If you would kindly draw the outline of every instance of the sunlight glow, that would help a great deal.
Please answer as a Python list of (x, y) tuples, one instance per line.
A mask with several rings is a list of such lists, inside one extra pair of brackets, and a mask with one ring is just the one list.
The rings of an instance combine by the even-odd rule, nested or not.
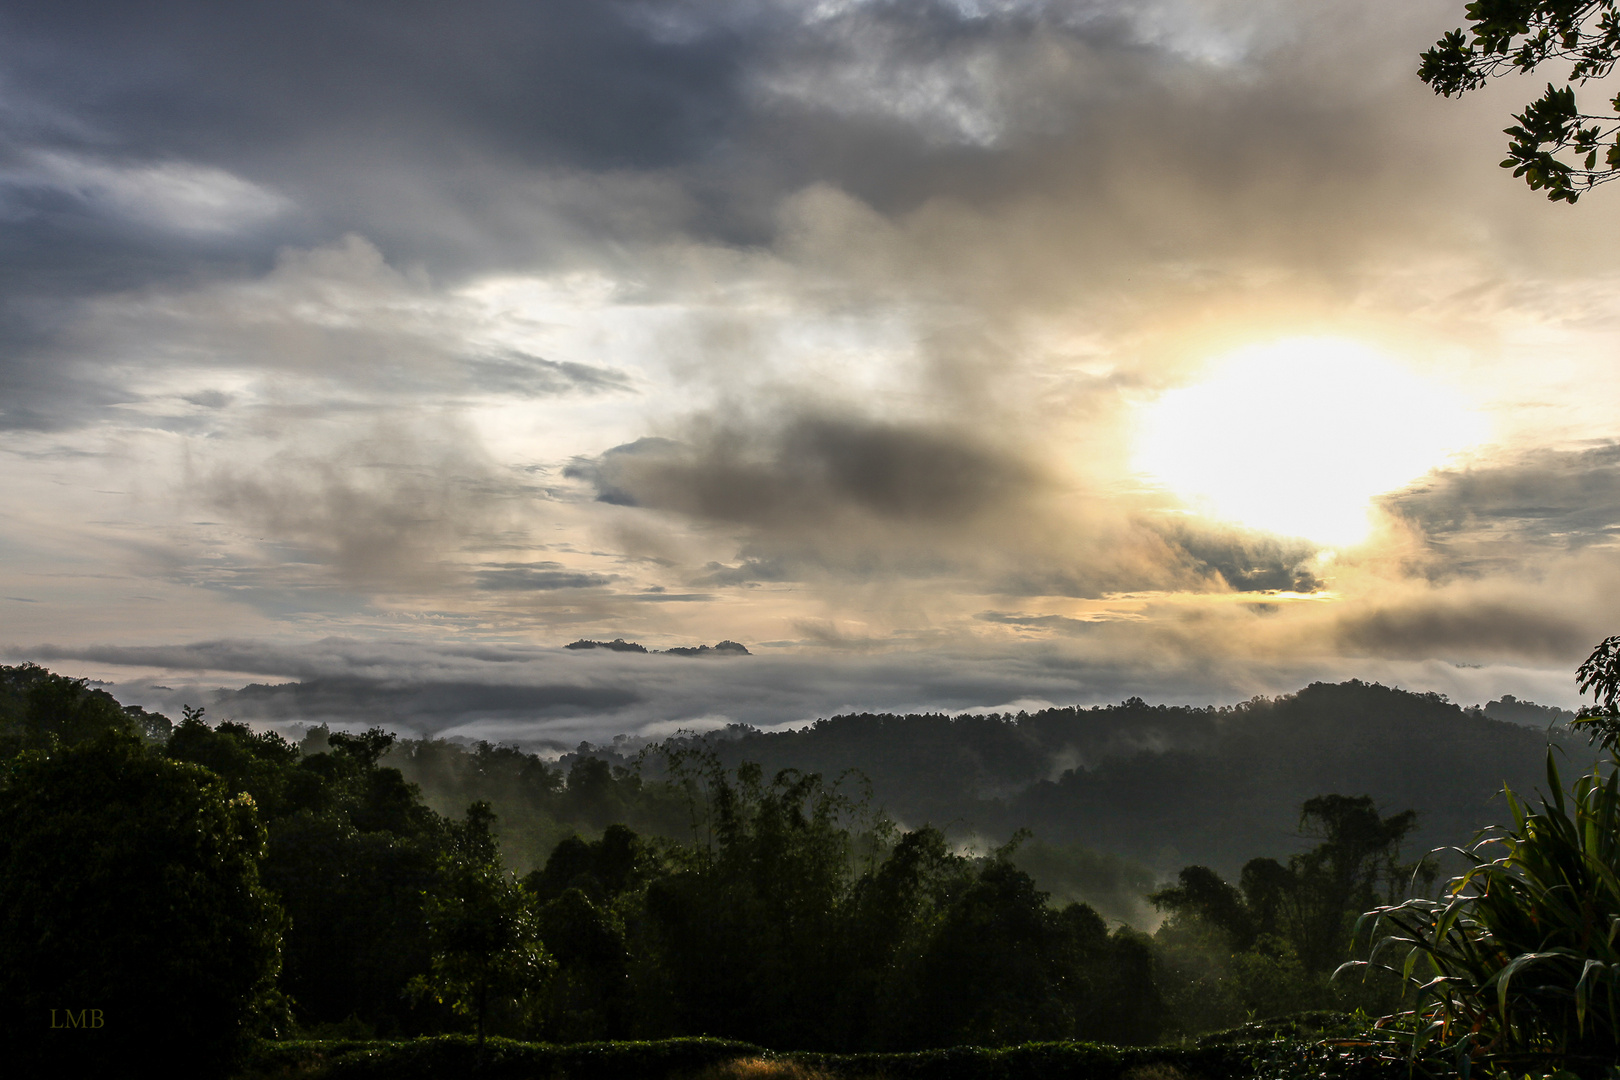
[(1371, 498), (1403, 486), (1486, 436), (1485, 419), (1470, 409), (1460, 394), (1423, 378), (1370, 347), (1340, 338), (1296, 338), (1244, 349), (1217, 362), (1205, 381), (1166, 392), (1144, 410), (1134, 461), (1135, 469), (1158, 480), (1199, 512), (1234, 524), (1345, 547), (1365, 539), (1371, 527)]

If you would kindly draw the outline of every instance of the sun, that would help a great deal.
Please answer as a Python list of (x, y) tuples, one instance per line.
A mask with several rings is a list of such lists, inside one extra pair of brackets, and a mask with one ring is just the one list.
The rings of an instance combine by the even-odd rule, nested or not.
[(1214, 362), (1205, 381), (1167, 392), (1143, 409), (1133, 463), (1136, 470), (1160, 482), (1200, 513), (1236, 524), (1339, 548), (1364, 541), (1371, 528), (1371, 498), (1401, 487), (1485, 437), (1485, 423), (1459, 393), (1424, 378), (1371, 347), (1345, 338), (1295, 338), (1243, 349)]

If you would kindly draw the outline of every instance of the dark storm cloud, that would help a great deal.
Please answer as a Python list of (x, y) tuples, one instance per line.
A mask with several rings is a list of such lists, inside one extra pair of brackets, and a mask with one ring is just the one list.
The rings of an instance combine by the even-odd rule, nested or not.
[[(173, 0), (161, 3), (9, 4), (0, 19), (0, 388), (0, 427), (31, 429), (69, 428), (130, 395), (51, 346), (80, 299), (149, 287), (173, 287), (265, 273), (279, 248), (314, 246), (358, 230), (398, 257), (456, 273), (531, 262), (546, 250), (547, 206), (572, 198), (541, 185), (539, 214), (521, 206), (543, 169), (656, 171), (700, 156), (734, 123), (738, 41), (717, 29), (679, 40), (656, 34), (612, 3), (486, 1), (453, 9), (434, 3), (214, 5)], [(549, 393), (560, 383), (607, 389), (619, 380), (589, 368), (495, 357), (473, 365), (492, 388)], [(624, 211), (598, 195), (560, 211), (586, 228)]]
[(1299, 541), (1179, 517), (1127, 519), (1063, 487), (1035, 444), (1014, 448), (993, 444), (964, 424), (906, 422), (821, 413), (787, 413), (753, 425), (689, 419), (685, 439), (645, 438), (569, 464), (566, 475), (590, 483), (603, 503), (677, 513), (704, 524), (739, 526), (744, 536), (735, 566), (711, 561), (691, 581), (718, 586), (806, 580), (825, 575), (867, 578), (884, 573), (974, 581), (979, 592), (1014, 596), (1098, 597), (1120, 589), (1185, 588), (1258, 593), (1319, 591), (1324, 583), (1312, 566), (1318, 549)]
[[(1159, 15), (1118, 3), (1010, 4), (983, 11), (941, 0), (849, 4), (836, 9), (808, 3), (579, 3), (568, 0), (479, 0), (451, 8), (430, 2), (216, 6), (172, 0), (163, 3), (11, 4), (0, 18), (0, 60), (11, 105), (0, 118), (0, 202), (15, 219), (13, 266), (59, 263), (66, 282), (100, 274), (104, 287), (120, 288), (203, 262), (264, 266), (277, 246), (318, 244), (350, 230), (367, 235), (395, 261), (422, 261), (448, 275), (548, 261), (566, 233), (633, 241), (671, 231), (731, 242), (769, 240), (780, 196), (820, 182), (834, 185), (893, 215), (939, 196), (979, 203), (1058, 182), (1037, 148), (1120, 139), (1115, 113), (1153, 107), (1175, 72), (1240, 87), (1241, 75), (1186, 55), (1200, 28), (1167, 32)], [(150, 196), (194, 184), (217, 169), (210, 198), (154, 216)], [(185, 227), (229, 194), (248, 211), (252, 191), (263, 205), (225, 229)], [(675, 194), (640, 188), (631, 207), (612, 184), (636, 176), (673, 178)], [(1204, 38), (1243, 37), (1243, 31), (1211, 24)]]
[(1020, 500), (1040, 483), (1033, 467), (979, 442), (963, 430), (837, 416), (799, 415), (759, 428), (720, 426), (695, 431), (692, 441), (645, 439), (571, 465), (567, 474), (593, 482), (601, 501), (680, 512), (701, 519), (742, 524), (767, 530), (823, 527), (854, 514), (882, 521), (932, 526), (959, 524)]
[(1385, 499), (1384, 506), (1420, 529), (1439, 558), (1437, 572), (1482, 572), (1518, 562), (1536, 550), (1574, 550), (1613, 543), (1620, 534), (1620, 443), (1610, 443), (1581, 450), (1532, 450), (1504, 463), (1436, 472), (1420, 484)]
[[(419, 258), (434, 254), (419, 241), (437, 228), (429, 220), (410, 224), (412, 192), (423, 178), (446, 182), (449, 205), (474, 214), (513, 173), (543, 168), (645, 170), (667, 168), (701, 156), (737, 122), (737, 65), (747, 44), (721, 26), (674, 38), (627, 15), (624, 5), (553, 0), (488, 0), (450, 8), (434, 3), (215, 5), (169, 0), (159, 3), (89, 3), (68, 11), (52, 4), (12, 4), (0, 18), (0, 58), (12, 107), (0, 115), (0, 138), (16, 165), (3, 188), (6, 212), (35, 232), (15, 239), (24, 258), (48, 256), (52, 248), (81, 274), (126, 263), (130, 272), (162, 274), (166, 265), (197, 258), (198, 251), (172, 249), (173, 230), (142, 228), (87, 186), (39, 167), (40, 154), (66, 155), (94, 167), (115, 169), (178, 161), (222, 169), (279, 194), (297, 207), (262, 246), (313, 240), (357, 227)], [(493, 241), (503, 230), (488, 220), (481, 231)]]
[[(585, 260), (640, 275), (647, 245), (690, 239), (772, 246), (793, 230), (784, 202), (818, 184), (851, 194), (890, 218), (937, 201), (994, 213), (1025, 196), (1047, 202), (1038, 236), (1020, 225), (986, 245), (970, 236), (895, 257), (992, 288), (1073, 299), (1074, 283), (1144, 253), (1299, 233), (1262, 224), (1242, 193), (1307, 174), (1314, 179), (1291, 196), (1299, 214), (1329, 200), (1351, 236), (1380, 191), (1348, 200), (1384, 134), (1377, 120), (1311, 116), (1331, 93), (1282, 93), (1248, 61), (1246, 17), (1205, 5), (1142, 11), (1126, 3), (1014, 3), (982, 8), (937, 0), (853, 4), (524, 2), (213, 5), (172, 3), (12, 4), (0, 16), (0, 68), (8, 98), (0, 113), (0, 215), (0, 271), (18, 284), (0, 317), (0, 389), (9, 389), (3, 424), (57, 428), (124, 397), (79, 370), (69, 382), (60, 357), (33, 340), (53, 338), (52, 303), (151, 283), (262, 275), (282, 246), (319, 247), (353, 232), (376, 244), (391, 266), (423, 265), (441, 283), (509, 269), (547, 270)], [(534, 366), (517, 371), (498, 358), (473, 373), (494, 388), (606, 386), (612, 376)], [(1123, 201), (1120, 167), (1169, 157), (1178, 164), (1149, 202), (1172, 209), (1162, 222)], [(1275, 132), (1318, 132), (1307, 146), (1278, 146)], [(1174, 210), (1183, 196), (1194, 197), (1192, 231)]]
[(564, 468), (564, 477), (586, 481), (595, 488), (597, 501), (614, 505), (631, 506), (640, 505), (634, 492), (618, 485), (617, 477), (622, 474), (636, 474), (644, 463), (654, 464), (677, 456), (683, 449), (678, 442), (658, 437), (645, 437), (634, 442), (614, 447), (595, 457), (578, 457)]
[(485, 0), (451, 8), (423, 0), (342, 5), (308, 2), (240, 6), (166, 1), (85, 3), (68, 12), (49, 3), (7, 5), (5, 57), (12, 82), (25, 98), (43, 99), (76, 118), (85, 142), (113, 130), (120, 144), (195, 156), (225, 150), (243, 159), (279, 150), (313, 132), (378, 148), (436, 134), (446, 151), (468, 141), (486, 140), (535, 162), (559, 158), (591, 167), (667, 165), (721, 132), (736, 66), (736, 43), (715, 28), (676, 40), (626, 18), (624, 5), (545, 0)]

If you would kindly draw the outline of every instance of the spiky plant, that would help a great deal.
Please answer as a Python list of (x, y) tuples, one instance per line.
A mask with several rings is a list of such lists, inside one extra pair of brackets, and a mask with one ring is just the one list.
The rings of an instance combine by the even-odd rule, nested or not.
[(1548, 791), (1538, 812), (1511, 791), (1505, 792), (1514, 824), (1506, 830), (1490, 830), (1465, 855), (1473, 865), (1449, 883), (1440, 900), (1416, 899), (1368, 912), (1377, 944), (1368, 962), (1400, 972), (1415, 999), (1412, 1011), (1390, 1019), (1411, 1034), (1413, 1054), (1449, 1047), (1468, 1060), (1498, 1072), (1538, 1064), (1596, 1073), (1620, 1057), (1620, 993), (1620, 770), (1597, 768), (1578, 779), (1567, 793), (1550, 750), (1547, 761)]

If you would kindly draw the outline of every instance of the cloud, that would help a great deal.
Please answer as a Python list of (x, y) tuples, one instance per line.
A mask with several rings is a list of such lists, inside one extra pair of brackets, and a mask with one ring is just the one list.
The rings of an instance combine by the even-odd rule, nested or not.
[(228, 413), (211, 425), (215, 431), (253, 414), (292, 407), (304, 413), (417, 407), (424, 399), (438, 406), (493, 397), (516, 400), (632, 392), (634, 382), (626, 373), (604, 365), (539, 357), (502, 339), (511, 334), (475, 300), (438, 290), (431, 283), (390, 266), (375, 245), (351, 234), (326, 247), (281, 250), (267, 273), (254, 280), (112, 293), (77, 305), (74, 319), (0, 362), (0, 379), (16, 391), (0, 409), (0, 427), (59, 429), (145, 419), (154, 427), (184, 426), (197, 407)]
[[(33, 636), (77, 646), (121, 626), (115, 648), (198, 637), (252, 639), (270, 658), (231, 655), (255, 678), (321, 689), (263, 691), (265, 715), (363, 710), (368, 689), (427, 724), (460, 723), (450, 699), (527, 664), (528, 704), (489, 707), (502, 723), (663, 724), (719, 716), (778, 722), (840, 706), (975, 705), (1044, 696), (1292, 690), (1306, 674), (1404, 672), (1442, 689), (1453, 679), (1545, 679), (1608, 616), (1587, 596), (1611, 579), (1615, 447), (1568, 443), (1609, 429), (1613, 260), (1589, 239), (1613, 228), (1613, 201), (1554, 215), (1492, 172), (1500, 101), (1436, 102), (1411, 74), (1442, 4), (1292, 5), (1261, 0), (552, 3), (485, 0), (460, 9), (307, 8), (295, 19), (235, 7), (21, 6), (0, 15), (0, 448), (5, 498), (22, 515), (0, 531), (7, 590), (64, 613)], [(1367, 551), (1337, 553), (1204, 520), (1130, 471), (1136, 410), (1232, 346), (1304, 332), (1362, 338), (1486, 396), (1509, 445), (1384, 500), (1396, 523)], [(722, 638), (779, 643), (735, 683), (643, 685), (644, 671), (556, 666), (543, 652), (458, 660), (435, 635), (464, 641), (629, 636), (661, 645)], [(379, 671), (353, 654), (321, 667), (317, 641), (381, 638)], [(403, 690), (410, 664), (428, 664), (443, 694)], [(391, 639), (404, 626), (431, 642), (414, 654)], [(120, 597), (162, 593), (161, 615)], [(569, 698), (580, 686), (645, 698)], [(62, 653), (87, 666), (121, 653)], [(89, 574), (123, 575), (116, 593)]]
[(569, 478), (582, 480), (594, 487), (598, 501), (615, 505), (630, 506), (639, 505), (636, 494), (619, 485), (617, 478), (622, 471), (637, 472), (638, 463), (624, 464), (639, 457), (656, 463), (681, 450), (680, 445), (672, 440), (656, 437), (645, 437), (634, 442), (610, 448), (595, 458), (579, 457), (570, 462), (564, 470), (564, 475)]
[(1054, 631), (1069, 635), (1093, 634), (1106, 630), (1107, 624), (1121, 620), (1122, 616), (1108, 616), (1082, 619), (1061, 615), (1031, 615), (994, 611), (988, 611), (977, 614), (976, 618), (983, 621), (1007, 626)]
[(871, 419), (857, 413), (790, 409), (755, 420), (726, 421), (706, 414), (685, 421), (679, 438), (647, 438), (568, 465), (566, 475), (590, 484), (600, 502), (661, 515), (728, 538), (741, 561), (733, 566), (708, 557), (692, 568), (689, 580), (712, 586), (740, 586), (831, 578), (871, 580), (887, 575), (911, 578), (983, 573), (1005, 555), (1002, 544), (988, 538), (1016, 519), (1032, 543), (1049, 525), (1051, 510), (1043, 504), (1058, 492), (1039, 464), (953, 423)]
[(1566, 662), (1591, 647), (1594, 639), (1587, 619), (1554, 610), (1547, 604), (1496, 602), (1477, 599), (1427, 598), (1346, 615), (1341, 621), (1341, 640), (1351, 649), (1401, 657), (1446, 655), (1512, 657)]
[(622, 372), (570, 361), (558, 362), (528, 355), (516, 350), (508, 350), (495, 355), (467, 360), (470, 378), (480, 391), (523, 398), (543, 397), (575, 391), (590, 393), (625, 391), (632, 387), (629, 378)]
[(531, 564), (507, 564), (481, 569), (474, 578), (479, 589), (498, 591), (543, 591), (563, 589), (598, 588), (611, 584), (617, 576), (566, 571), (559, 563), (549, 561)]
[(287, 199), (219, 168), (175, 161), (130, 164), (109, 162), (77, 154), (38, 150), (23, 166), (0, 172), (0, 191), (11, 190), (9, 217), (29, 213), (26, 202), (19, 205), (15, 197), (42, 189), (82, 201), (88, 208), (135, 224), (185, 235), (205, 236), (237, 233), (255, 229), (291, 209)]
[[(1443, 663), (1364, 659), (1352, 664), (1298, 661), (1263, 667), (1222, 664), (1207, 670), (1168, 668), (1147, 651), (1125, 662), (1053, 648), (826, 650), (797, 654), (759, 647), (746, 663), (689, 664), (667, 656), (494, 644), (465, 648), (443, 641), (373, 638), (284, 643), (247, 639), (162, 646), (8, 647), (6, 653), (59, 666), (66, 660), (160, 672), (146, 677), (104, 669), (119, 700), (177, 713), (181, 704), (206, 705), (210, 716), (280, 726), (326, 722), (357, 730), (375, 723), (417, 734), (453, 733), (564, 751), (583, 739), (605, 744), (618, 734), (652, 738), (718, 718), (763, 727), (799, 724), (843, 712), (977, 711), (1025, 700), (1089, 706), (1145, 695), (1154, 703), (1228, 704), (1259, 694), (1292, 692), (1312, 681), (1350, 677), (1446, 693), (1465, 703), (1488, 701), (1515, 685), (1523, 698), (1564, 705), (1574, 700), (1569, 670), (1462, 668)], [(234, 680), (223, 672), (239, 664)]]
[[(405, 426), (380, 419), (353, 433), (344, 426), (312, 429), (323, 441), (298, 447), (271, 443), (272, 451), (257, 463), (234, 458), (196, 466), (187, 496), (216, 513), (299, 551), (302, 559), (332, 568), (343, 580), (372, 588), (441, 579), (450, 571), (444, 560), (466, 545), (489, 541), (517, 525), (537, 493), (532, 485), (488, 459), (454, 416), (422, 419)], [(533, 589), (548, 572), (505, 567), (479, 573), (480, 588), (511, 588), (526, 575)]]
[(761, 559), (745, 556), (737, 566), (728, 566), (712, 561), (703, 567), (703, 573), (697, 580), (721, 586), (754, 585), (764, 582), (777, 582), (793, 580), (792, 573), (784, 559), (777, 557)]
[(888, 423), (849, 416), (799, 415), (751, 429), (718, 425), (699, 432), (697, 444), (646, 440), (610, 451), (597, 461), (575, 466), (572, 475), (593, 479), (602, 500), (683, 512), (702, 518), (774, 529), (795, 529), (858, 515), (878, 520), (948, 525), (968, 520), (1015, 501), (1037, 482), (1033, 468), (976, 441), (965, 431)]
[(305, 682), (272, 685), (250, 684), (230, 694), (214, 696), (221, 706), (263, 722), (337, 722), (350, 728), (373, 722), (435, 732), (476, 719), (484, 721), (517, 718), (542, 731), (549, 717), (612, 714), (636, 703), (641, 695), (627, 687), (599, 687), (563, 684), (507, 685), (484, 683), (437, 682), (394, 685), (363, 679), (318, 679)]
[(1536, 448), (1461, 469), (1438, 470), (1419, 483), (1382, 501), (1385, 508), (1422, 532), (1442, 572), (1477, 574), (1514, 565), (1548, 551), (1575, 551), (1596, 546), (1611, 547), (1620, 533), (1620, 444), (1607, 442), (1579, 449)]
[(1152, 524), (1174, 548), (1184, 553), (1195, 574), (1217, 576), (1221, 582), (1238, 592), (1315, 592), (1324, 587), (1315, 558), (1319, 549), (1305, 541), (1277, 537), (1258, 532), (1183, 519), (1153, 519)]

